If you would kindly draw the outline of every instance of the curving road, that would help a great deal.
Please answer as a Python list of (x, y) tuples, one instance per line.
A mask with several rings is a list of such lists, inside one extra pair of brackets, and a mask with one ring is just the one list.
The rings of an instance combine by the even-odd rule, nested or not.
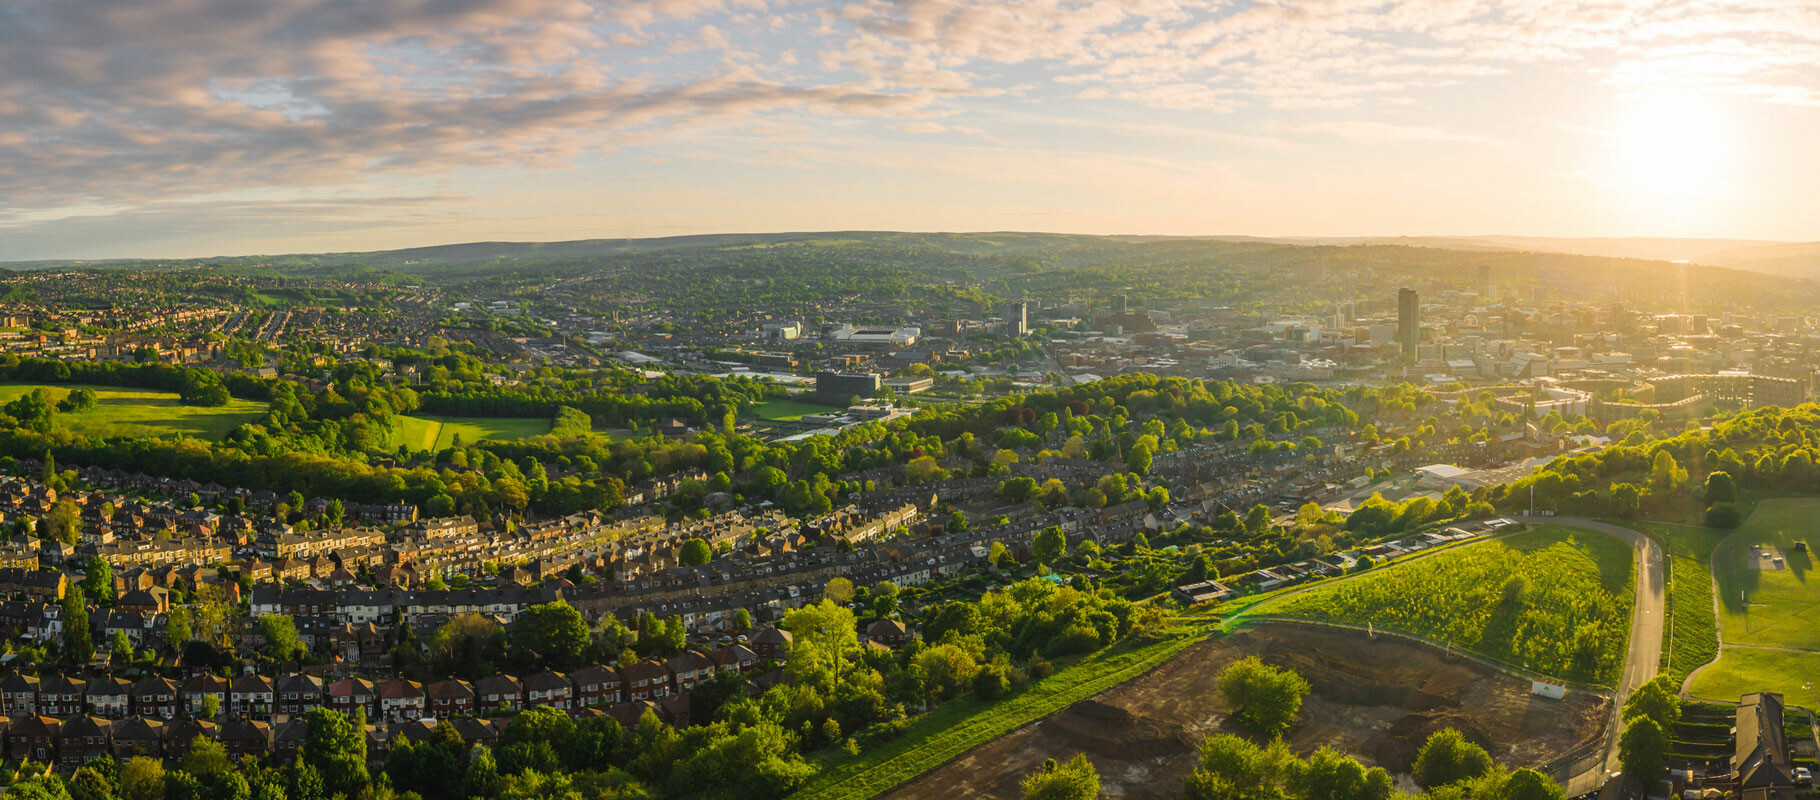
[(1570, 778), (1566, 787), (1568, 796), (1573, 797), (1598, 789), (1608, 774), (1618, 771), (1618, 711), (1636, 688), (1656, 676), (1660, 668), (1662, 637), (1665, 623), (1665, 588), (1664, 555), (1660, 546), (1647, 536), (1634, 530), (1588, 518), (1566, 517), (1532, 517), (1524, 520), (1537, 524), (1554, 524), (1590, 530), (1613, 536), (1631, 545), (1636, 556), (1636, 594), (1627, 655), (1614, 698), (1613, 708), (1606, 729), (1603, 763)]

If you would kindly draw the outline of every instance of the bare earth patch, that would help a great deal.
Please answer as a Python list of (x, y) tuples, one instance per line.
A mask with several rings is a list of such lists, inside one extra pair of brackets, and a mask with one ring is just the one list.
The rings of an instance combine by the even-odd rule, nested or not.
[(1105, 797), (1156, 800), (1180, 798), (1182, 779), (1195, 767), (1199, 743), (1210, 734), (1241, 731), (1229, 726), (1217, 685), (1218, 673), (1235, 659), (1255, 654), (1272, 664), (1294, 668), (1314, 686), (1288, 741), (1303, 755), (1325, 745), (1396, 773), (1405, 773), (1426, 736), (1444, 727), (1456, 727), (1503, 763), (1520, 766), (1539, 765), (1600, 736), (1607, 701), (1595, 695), (1574, 692), (1562, 701), (1531, 696), (1529, 681), (1509, 677), (1425, 646), (1386, 637), (1372, 639), (1361, 633), (1288, 625), (1274, 625), (1195, 645), (1146, 675), (1018, 729), (884, 795), (895, 799), (973, 797), (1020, 798), (1018, 782), (1050, 756), (1062, 760), (1084, 751), (1100, 771)]

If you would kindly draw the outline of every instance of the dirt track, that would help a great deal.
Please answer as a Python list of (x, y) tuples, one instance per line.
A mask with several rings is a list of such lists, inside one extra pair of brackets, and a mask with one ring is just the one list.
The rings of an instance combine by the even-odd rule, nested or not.
[(1254, 653), (1273, 665), (1293, 667), (1314, 686), (1288, 739), (1297, 752), (1306, 754), (1325, 744), (1396, 773), (1406, 772), (1421, 743), (1436, 729), (1455, 726), (1503, 764), (1538, 765), (1600, 735), (1605, 699), (1577, 693), (1559, 701), (1531, 696), (1529, 683), (1494, 672), (1422, 645), (1336, 630), (1280, 624), (1197, 645), (1148, 674), (1003, 736), (883, 796), (894, 799), (976, 797), (1017, 798), (1019, 780), (1050, 756), (1062, 760), (1084, 751), (1100, 771), (1105, 798), (1180, 798), (1182, 778), (1194, 768), (1199, 742), (1210, 734), (1236, 731), (1225, 726), (1225, 710), (1216, 686), (1219, 671), (1235, 659)]

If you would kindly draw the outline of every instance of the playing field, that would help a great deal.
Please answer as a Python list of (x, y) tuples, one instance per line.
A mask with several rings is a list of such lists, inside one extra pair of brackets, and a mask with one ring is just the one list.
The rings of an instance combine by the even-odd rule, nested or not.
[(752, 406), (750, 413), (762, 420), (799, 420), (803, 415), (830, 413), (844, 410), (836, 407), (785, 398), (773, 398)]
[(1614, 681), (1622, 664), (1634, 601), (1634, 561), (1631, 548), (1604, 534), (1553, 526), (1543, 526), (1506, 538), (1467, 545), (1293, 593), (1259, 606), (1254, 613), (1364, 625), (1421, 636), (1555, 677), (1608, 684)]
[(1722, 540), (1712, 553), (1712, 564), (1718, 602), (1718, 625), (1723, 645), (1718, 662), (1698, 672), (1688, 686), (1691, 695), (1716, 700), (1735, 700), (1739, 694), (1752, 691), (1785, 692), (1791, 703), (1811, 706), (1820, 702), (1820, 695), (1812, 687), (1820, 675), (1820, 575), (1813, 574), (1814, 561), (1799, 543), (1820, 544), (1820, 529), (1814, 526), (1820, 515), (1820, 498), (1780, 498), (1763, 500), (1737, 530)]
[(416, 450), (439, 450), (453, 445), (457, 434), (463, 443), (471, 443), (485, 439), (496, 440), (509, 440), (549, 434), (551, 427), (550, 420), (543, 418), (474, 418), (413, 415), (399, 417), (393, 443), (405, 445)]
[(88, 388), (97, 392), (97, 407), (86, 411), (73, 413), (56, 412), (54, 419), (57, 425), (77, 433), (93, 437), (182, 435), (213, 440), (221, 439), (240, 424), (258, 421), (267, 408), (263, 403), (234, 398), (225, 406), (203, 407), (183, 405), (175, 393), (151, 390), (74, 384), (54, 385), (0, 384), (0, 403), (7, 403), (38, 388), (46, 389), (53, 402), (62, 401), (73, 388)]

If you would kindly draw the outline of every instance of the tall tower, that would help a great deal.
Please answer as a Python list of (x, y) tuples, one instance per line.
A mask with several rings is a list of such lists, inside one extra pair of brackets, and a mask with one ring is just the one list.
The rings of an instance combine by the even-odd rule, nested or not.
[(1013, 336), (1024, 336), (1029, 332), (1028, 321), (1028, 301), (1016, 301), (1011, 304), (1007, 321)]
[(1490, 273), (1490, 266), (1487, 264), (1481, 264), (1477, 266), (1477, 289), (1478, 295), (1482, 298), (1490, 298), (1493, 296), (1492, 291)]
[(1417, 291), (1405, 288), (1398, 291), (1398, 317), (1397, 338), (1404, 358), (1414, 360), (1418, 351), (1420, 323), (1420, 306)]
[(1122, 294), (1114, 295), (1113, 302), (1113, 312), (1121, 315), (1129, 313), (1129, 302), (1128, 295)]

